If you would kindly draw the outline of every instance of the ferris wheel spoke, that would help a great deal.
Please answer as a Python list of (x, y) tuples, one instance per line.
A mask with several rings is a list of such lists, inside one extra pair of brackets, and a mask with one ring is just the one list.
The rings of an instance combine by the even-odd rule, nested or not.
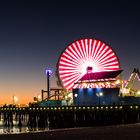
[(60, 75), (61, 78), (65, 78), (65, 77), (69, 76), (69, 77), (73, 75), (80, 75), (80, 73), (79, 72), (75, 73), (74, 73), (68, 72), (70, 73), (65, 73)]
[(111, 50), (108, 50), (98, 61), (99, 63), (106, 60), (110, 57), (114, 55), (114, 53), (113, 55)]
[(77, 77), (76, 80), (70, 81), (72, 82), (68, 85), (67, 86), (68, 89), (70, 89), (74, 86), (74, 82), (75, 83), (82, 77)]
[(62, 56), (60, 60), (60, 62), (64, 62), (68, 64), (72, 64), (78, 66), (76, 65), (78, 64), (73, 61), (69, 59), (64, 56)]
[(114, 56), (113, 58), (109, 59), (108, 60), (101, 63), (99, 64), (104, 65), (110, 64), (110, 65), (114, 63), (118, 64), (118, 62)]
[(79, 68), (75, 67), (65, 66), (63, 66), (62, 65), (58, 67), (61, 69), (66, 69), (73, 70), (77, 70), (78, 72)]
[(74, 48), (76, 55), (77, 53), (78, 58), (77, 56), (77, 60), (79, 63), (80, 66), (80, 63), (84, 63), (84, 59), (81, 54), (80, 54), (77, 46), (73, 43), (73, 50)]
[(79, 42), (80, 41), (76, 41), (76, 45), (79, 47), (77, 47), (80, 51), (79, 52), (82, 58), (82, 60), (84, 60), (84, 56), (85, 57), (82, 51), (81, 46)]
[(99, 50), (98, 50), (100, 45), (100, 41), (99, 40), (95, 49), (94, 55), (93, 56), (94, 60), (95, 60), (97, 53)]
[(85, 39), (84, 43), (86, 47), (84, 48), (86, 48), (86, 52), (87, 56), (86, 57), (89, 62), (89, 53), (88, 48), (89, 50), (88, 41), (89, 40)]
[(78, 74), (79, 70), (74, 70), (62, 69), (59, 68), (59, 73), (62, 73), (60, 74), (65, 73), (70, 73), (68, 72), (72, 73), (76, 73), (77, 72)]
[(92, 43), (92, 39), (89, 39), (88, 45), (89, 47), (89, 61), (91, 59), (91, 55)]
[[(86, 88), (90, 85), (86, 84), (87, 85), (82, 84), (78, 85), (79, 84), (73, 84), (78, 81), (79, 81), (79, 79), (87, 73), (87, 67), (93, 67), (93, 71), (91, 72), (110, 71), (119, 70), (119, 64), (117, 56), (115, 54), (111, 48), (104, 43), (98, 40), (92, 39), (81, 39), (69, 45), (62, 54), (60, 58), (58, 63), (58, 67), (59, 77), (63, 85), (66, 89), (70, 90), (74, 87), (84, 87)], [(94, 84), (91, 86), (95, 88), (103, 85), (98, 85)]]
[(119, 67), (116, 65), (109, 65), (107, 66), (103, 66), (102, 65), (103, 69), (108, 69), (112, 68), (114, 70)]
[(68, 66), (75, 67), (75, 68), (79, 66), (76, 64), (71, 63), (67, 63), (67, 61), (61, 61), (60, 66), (66, 66), (67, 67)]
[(95, 62), (98, 61), (99, 57), (100, 58), (102, 50), (103, 51), (105, 44), (103, 43), (99, 49), (99, 52), (98, 50), (97, 54), (95, 58)]
[(87, 60), (87, 55), (85, 49), (84, 41), (82, 40), (80, 41), (82, 48), (81, 46), (84, 56), (84, 60)]
[(80, 77), (79, 76), (79, 74), (75, 75), (77, 74), (73, 75), (72, 75), (65, 77), (65, 80), (68, 81), (74, 78)]
[(100, 63), (104, 62), (115, 57), (114, 56), (113, 54), (110, 54), (107, 56), (98, 63)]
[(71, 52), (72, 52), (75, 57), (75, 58), (78, 62), (81, 61), (81, 57), (79, 57), (79, 56), (76, 52), (74, 47), (71, 45), (69, 48)]
[(70, 55), (66, 53), (62, 54), (71, 61), (76, 62), (74, 63), (78, 64), (77, 59), (76, 61), (73, 57), (69, 56)]
[(94, 55), (96, 43), (98, 41), (94, 40), (93, 43), (92, 51), (91, 55), (91, 59), (95, 60), (94, 59)]
[(71, 55), (72, 60), (74, 60), (77, 64), (78, 62), (78, 60), (77, 59), (70, 50), (69, 47), (66, 51), (69, 55), (70, 57)]
[(107, 69), (109, 70), (119, 68), (116, 64), (115, 66), (106, 66), (102, 68)]
[[(120, 64), (117, 62), (113, 62), (106, 64), (102, 65), (102, 67), (111, 67), (111, 65), (114, 70), (113, 66), (118, 66)], [(119, 67), (116, 68), (116, 69), (117, 70)]]
[[(116, 63), (112, 64), (102, 65), (100, 66), (103, 71), (104, 68), (108, 68), (112, 66), (118, 66), (118, 63)], [(118, 68), (117, 67), (117, 69), (118, 69)], [(114, 69), (113, 68), (113, 70), (114, 70)]]
[(81, 79), (79, 78), (80, 76), (79, 75), (74, 78), (69, 79), (71, 80), (65, 81), (67, 82), (63, 85), (66, 86), (71, 83), (76, 82), (77, 79)]
[(100, 60), (107, 51), (108, 50), (108, 46), (105, 46), (105, 47), (102, 51), (98, 57), (99, 58), (95, 60), (95, 62), (100, 61)]
[(78, 66), (71, 63), (69, 64), (63, 61), (61, 61), (60, 64), (60, 66), (69, 66), (77, 68), (76, 67)]
[(63, 78), (63, 79), (68, 80), (69, 80), (75, 77), (79, 76), (79, 74), (74, 74), (72, 75), (68, 75), (64, 77)]
[(102, 61), (104, 59), (109, 55), (111, 54), (112, 50), (109, 50), (108, 46), (105, 52), (98, 60), (98, 62)]
[(73, 42), (71, 49), (76, 56), (77, 57), (77, 61), (80, 63), (84, 62), (83, 61), (83, 58), (81, 56), (78, 49), (77, 48)]

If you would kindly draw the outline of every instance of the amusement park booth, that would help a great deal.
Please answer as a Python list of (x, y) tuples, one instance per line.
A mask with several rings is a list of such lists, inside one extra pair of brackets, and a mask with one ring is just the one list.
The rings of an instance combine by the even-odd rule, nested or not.
[(75, 85), (76, 88), (73, 88), (73, 101), (74, 105), (79, 106), (84, 106), (101, 105), (108, 105), (119, 104), (119, 94), (120, 92), (119, 83), (120, 82), (115, 79), (121, 72), (121, 70), (117, 71), (105, 72), (89, 73), (85, 74)]
[(73, 89), (73, 102), (75, 106), (84, 106), (101, 105), (109, 105), (118, 104), (119, 102), (119, 88), (76, 88), (78, 89)]

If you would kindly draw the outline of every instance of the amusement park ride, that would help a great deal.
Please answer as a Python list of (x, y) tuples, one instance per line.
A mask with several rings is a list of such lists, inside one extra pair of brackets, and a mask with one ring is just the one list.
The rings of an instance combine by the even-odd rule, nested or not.
[(128, 81), (122, 81), (121, 88), (120, 86), (120, 91), (122, 94), (122, 96), (137, 96), (135, 97), (140, 96), (140, 91), (138, 90), (133, 89), (134, 82), (136, 78), (137, 78), (140, 83), (140, 74), (139, 69), (134, 68), (134, 69), (129, 78)]
[[(74, 83), (78, 83), (76, 82), (86, 80), (107, 81), (107, 79), (110, 79), (112, 75), (110, 75), (112, 71), (114, 72), (113, 74), (119, 71), (120, 71), (120, 69), (119, 62), (117, 57), (111, 48), (104, 43), (100, 41), (93, 39), (81, 39), (71, 44), (64, 50), (59, 59), (57, 67), (58, 67), (58, 74), (62, 84), (65, 89), (71, 90), (73, 87), (76, 88), (76, 84), (74, 87)], [(91, 73), (95, 75), (98, 73), (98, 76), (92, 78), (86, 79), (86, 77), (91, 77), (89, 76)], [(109, 75), (106, 77), (104, 77), (104, 75)], [(106, 73), (106, 74), (103, 73), (107, 72)]]
[[(74, 91), (79, 92), (79, 89), (102, 89), (102, 93), (103, 92), (107, 90), (112, 92), (114, 88), (115, 89), (119, 89), (117, 94), (122, 97), (129, 96), (140, 96), (140, 91), (137, 91), (132, 89), (134, 81), (137, 77), (140, 82), (140, 74), (139, 70), (135, 68), (127, 82), (121, 79), (120, 74), (123, 71), (120, 69), (120, 65), (118, 57), (112, 49), (112, 48), (107, 45), (103, 42), (95, 39), (82, 39), (74, 42), (64, 49), (59, 58), (57, 65), (57, 76), (59, 83), (60, 86), (61, 84), (61, 89), (52, 89), (48, 87), (48, 91), (42, 91), (42, 100), (49, 100), (54, 99), (54, 97), (58, 96), (57, 99), (60, 100), (67, 100), (67, 99), (71, 100), (72, 98), (76, 98), (74, 95)], [(43, 94), (44, 92), (48, 92), (48, 97), (44, 99), (43, 98)], [(113, 91), (116, 92), (115, 90)], [(51, 93), (54, 92), (53, 94)]]

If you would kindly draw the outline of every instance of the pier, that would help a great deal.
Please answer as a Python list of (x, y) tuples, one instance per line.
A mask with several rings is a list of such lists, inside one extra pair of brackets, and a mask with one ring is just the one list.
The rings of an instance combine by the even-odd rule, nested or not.
[(45, 130), (46, 128), (51, 129), (67, 128), (86, 127), (98, 126), (113, 125), (120, 124), (139, 123), (140, 121), (140, 106), (134, 105), (129, 106), (129, 105), (118, 106), (114, 105), (115, 106), (73, 106), (53, 107), (1, 107), (0, 110), (0, 125), (6, 127), (12, 127), (14, 126), (21, 127), (25, 126), (32, 130), (35, 130), (36, 128), (41, 130)]

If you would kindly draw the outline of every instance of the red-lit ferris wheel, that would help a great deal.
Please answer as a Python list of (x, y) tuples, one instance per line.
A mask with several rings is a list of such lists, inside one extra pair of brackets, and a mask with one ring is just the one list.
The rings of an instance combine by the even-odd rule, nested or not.
[(74, 83), (78, 82), (79, 79), (87, 73), (87, 69), (88, 67), (92, 67), (94, 69), (91, 71), (96, 72), (111, 71), (115, 71), (119, 70), (119, 62), (117, 57), (113, 50), (107, 45), (103, 42), (95, 39), (80, 39), (82, 40), (78, 40), (68, 46), (62, 53), (58, 61), (57, 66), (58, 76), (61, 82), (63, 87), (69, 90), (73, 88), (74, 84)]

